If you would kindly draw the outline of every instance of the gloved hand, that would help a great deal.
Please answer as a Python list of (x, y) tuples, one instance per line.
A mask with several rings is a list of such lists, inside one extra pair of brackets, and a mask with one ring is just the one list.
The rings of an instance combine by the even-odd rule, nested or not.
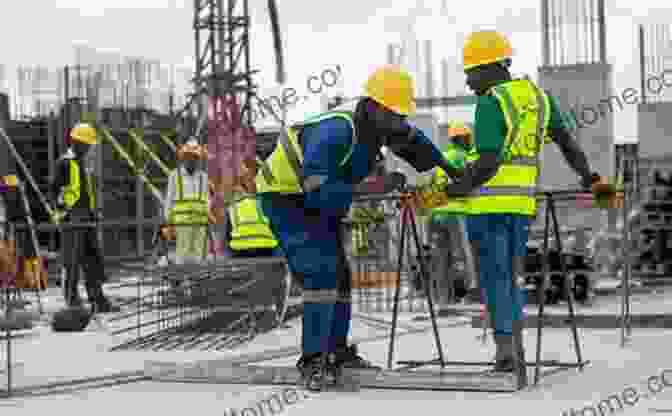
[(57, 210), (53, 211), (50, 217), (50, 221), (54, 224), (58, 225), (63, 221), (67, 214), (67, 212), (60, 210)]
[(582, 184), (585, 188), (589, 188), (592, 193), (596, 199), (608, 198), (612, 196), (616, 193), (616, 189), (614, 185), (610, 184), (603, 178), (597, 173), (592, 173), (590, 180), (590, 184), (587, 184), (585, 180)]
[(162, 238), (166, 241), (174, 241), (176, 237), (176, 231), (174, 226), (170, 225), (162, 225), (161, 228), (161, 232)]
[(384, 177), (383, 182), (384, 193), (390, 193), (402, 189), (406, 184), (406, 177), (403, 173), (397, 172), (393, 172), (388, 174)]
[(591, 176), (583, 178), (582, 179), (580, 183), (582, 188), (589, 190), (589, 188), (592, 192), (592, 185), (598, 183), (602, 182), (602, 178), (599, 174), (595, 173), (592, 173)]

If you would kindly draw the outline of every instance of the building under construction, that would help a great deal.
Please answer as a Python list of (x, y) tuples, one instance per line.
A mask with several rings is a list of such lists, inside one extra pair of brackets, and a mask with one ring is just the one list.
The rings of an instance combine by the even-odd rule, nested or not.
[[(250, 60), (249, 13), (246, 0), (196, 0), (194, 4), (195, 74), (164, 67), (158, 63), (106, 55), (84, 47), (77, 48), (77, 63), (57, 71), (19, 68), (15, 82), (6, 77), (7, 93), (0, 96), (0, 120), (41, 190), (48, 194), (58, 158), (66, 151), (69, 131), (76, 122), (92, 117), (110, 133), (99, 147), (95, 171), (99, 179), (96, 193), (104, 220), (97, 224), (106, 260), (112, 263), (148, 263), (154, 259), (161, 196), (168, 172), (176, 167), (175, 148), (188, 136), (222, 149), (208, 165), (218, 165), (217, 175), (209, 175), (217, 194), (231, 194), (242, 179), (241, 161), (267, 156), (275, 145), (283, 120), (278, 116), (278, 128), (256, 131), (251, 120), (254, 107), (265, 105), (257, 96)], [(605, 114), (598, 124), (574, 131), (590, 160), (593, 170), (620, 184), (631, 184), (631, 206), (596, 209), (592, 200), (583, 204), (574, 197), (553, 201), (559, 227), (553, 230), (548, 216), (539, 215), (532, 231), (525, 273), (526, 286), (537, 290), (530, 304), (568, 304), (578, 364), (568, 363), (565, 368), (581, 368), (586, 363), (581, 358), (573, 306), (574, 299), (590, 306), (588, 292), (603, 278), (631, 274), (643, 280), (668, 279), (672, 272), (670, 245), (672, 182), (669, 171), (672, 149), (666, 139), (672, 130), (666, 115), (670, 108), (663, 94), (650, 101), (644, 79), (662, 69), (656, 57), (665, 54), (669, 41), (668, 28), (656, 26), (640, 29), (642, 101), (638, 106), (639, 144), (617, 144), (613, 112)], [(236, 347), (262, 331), (283, 324), (290, 300), (291, 274), (283, 279), (264, 279), (273, 267), (285, 268), (284, 258), (255, 261), (217, 261), (194, 265), (141, 266), (137, 295), (126, 297), (127, 310), (110, 320), (120, 322), (117, 332), (133, 336), (113, 349), (190, 350), (218, 350)], [(450, 311), (456, 299), (453, 293), (443, 293), (437, 278), (423, 282), (424, 247), (403, 231), (407, 215), (402, 204), (357, 202), (352, 212), (366, 205), (383, 212), (378, 220), (357, 221), (354, 214), (344, 226), (349, 231), (348, 251), (353, 267), (354, 298), (359, 312), (405, 312), (433, 312), (433, 300)], [(612, 97), (612, 66), (607, 60), (604, 0), (541, 0), (542, 61), (538, 69), (538, 83), (557, 97), (564, 112)], [(451, 117), (472, 123), (475, 99), (460, 86), (449, 84), (451, 65), (445, 57), (438, 66), (431, 55), (432, 44), (414, 39), (388, 49), (388, 62), (413, 67), (421, 92), (416, 100), (421, 113), (412, 119), (441, 145), (448, 140), (445, 121)], [(576, 185), (558, 150), (551, 146), (543, 153), (542, 187), (547, 190), (575, 189)], [(444, 389), (489, 387), (497, 391), (515, 391), (520, 387), (512, 379), (475, 377), (469, 380), (445, 376), (446, 382), (416, 380), (401, 387), (443, 384)], [(40, 247), (59, 253), (59, 237), (35, 191), (28, 188), (29, 200), (39, 231)], [(277, 64), (276, 79), (281, 85), (285, 78), (275, 2), (268, 1)], [(23, 181), (27, 178), (0, 141), (0, 174), (17, 174)], [(261, 323), (256, 309), (274, 302), (275, 321)], [(442, 256), (419, 225), (430, 262)], [(458, 273), (475, 274), (465, 253)], [(441, 94), (434, 86), (435, 73), (444, 77)], [(550, 197), (544, 196), (542, 213), (551, 212)], [(187, 289), (176, 291), (178, 279), (190, 282)], [(567, 13), (577, 16), (577, 22), (562, 23)], [(395, 380), (372, 380), (368, 383), (395, 384)], [(386, 169), (400, 169), (392, 157)], [(410, 51), (401, 57), (393, 52), (405, 48)], [(548, 249), (549, 240), (559, 245)], [(541, 307), (537, 322), (543, 322)]]

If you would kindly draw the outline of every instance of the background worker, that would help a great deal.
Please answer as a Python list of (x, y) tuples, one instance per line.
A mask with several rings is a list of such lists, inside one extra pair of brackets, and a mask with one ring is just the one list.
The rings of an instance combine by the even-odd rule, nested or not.
[[(57, 211), (51, 221), (58, 222), (63, 220), (74, 223), (95, 222), (100, 218), (96, 206), (95, 178), (86, 169), (94, 154), (92, 150), (97, 143), (97, 132), (91, 124), (80, 123), (71, 130), (71, 146), (59, 161), (56, 178), (52, 185), (58, 197)], [(78, 290), (80, 265), (85, 275), (85, 286), (88, 298), (95, 311), (101, 313), (118, 311), (117, 307), (112, 305), (104, 295), (102, 285), (107, 279), (104, 267), (104, 263), (95, 228), (91, 225), (86, 227), (66, 228), (62, 231), (62, 250), (65, 272), (64, 290), (66, 304), (72, 308), (80, 308), (82, 303)]]
[(506, 37), (494, 31), (473, 32), (466, 40), (463, 53), (466, 82), (478, 97), (475, 115), (474, 136), (478, 158), (457, 182), (446, 187), (447, 196), (457, 197), (468, 196), (468, 233), (477, 245), (477, 250), (481, 287), (484, 288), (497, 348), (495, 370), (513, 372), (516, 361), (522, 364), (520, 376), (526, 384), (526, 375), (522, 336), (522, 293), (517, 284), (517, 277), (522, 271), (530, 223), (537, 211), (535, 195), (539, 174), (539, 155), (542, 145), (552, 140), (558, 145), (567, 162), (577, 174), (583, 187), (588, 188), (601, 181), (599, 175), (592, 174), (586, 157), (566, 127), (558, 105), (552, 97), (528, 79), (512, 79), (509, 70), (513, 53), (511, 45)]
[[(462, 258), (470, 260), (471, 253), (466, 251), (471, 249), (465, 245), (466, 228), (464, 215), (466, 211), (466, 201), (451, 197), (444, 205), (432, 209), (430, 219), (430, 232), (438, 253), (434, 256), (436, 268), (435, 269), (436, 275), (434, 279), (439, 285), (439, 293), (445, 296), (441, 301), (460, 300), (466, 296), (470, 284), (469, 279), (474, 265), (465, 264), (465, 270), (457, 270), (456, 265), (458, 251), (463, 251)], [(443, 155), (447, 162), (458, 172), (463, 172), (468, 159), (473, 157), (473, 137), (471, 129), (462, 122), (450, 121), (448, 128), (449, 143), (443, 147)], [(432, 179), (432, 185), (440, 186), (448, 183), (452, 180), (443, 169), (437, 168)]]
[(174, 225), (174, 228), (168, 227), (163, 229), (166, 234), (174, 234), (176, 242), (176, 256), (175, 260), (176, 264), (195, 263), (200, 263), (205, 256), (207, 252), (209, 213), (208, 199), (209, 193), (209, 184), (207, 172), (204, 168), (203, 162), (207, 157), (207, 152), (194, 138), (190, 138), (187, 142), (178, 149), (177, 156), (181, 162), (177, 169), (170, 175), (166, 192), (164, 217), (170, 225)]
[[(440, 152), (423, 132), (409, 124), (405, 118), (415, 112), (413, 80), (408, 73), (396, 67), (383, 67), (372, 74), (365, 86), (365, 96), (358, 100), (354, 112), (332, 111), (316, 116), (283, 131), (273, 152), (261, 165), (256, 181), (262, 209), (287, 258), (291, 273), (302, 283), (304, 308), (303, 323), (302, 356), (297, 364), (309, 389), (321, 389), (328, 358), (330, 371), (343, 367), (371, 367), (347, 341), (351, 317), (351, 275), (344, 248), (344, 233), (340, 222), (348, 213), (355, 192), (362, 190), (358, 185), (373, 170), (383, 145), (421, 172), (440, 166), (452, 170), (445, 162)], [(383, 191), (390, 192), (404, 185), (405, 177), (397, 172), (385, 177)]]
[[(269, 222), (258, 207), (258, 201), (254, 198), (247, 198), (229, 207), (229, 225), (228, 246), (231, 252), (231, 257), (238, 258), (279, 257), (283, 256), (277, 240), (270, 229)], [(264, 274), (264, 287), (271, 291), (275, 302), (276, 311), (282, 315), (280, 309), (284, 308), (285, 298), (285, 291), (287, 285), (291, 285), (285, 264), (278, 263), (261, 266), (259, 272)]]

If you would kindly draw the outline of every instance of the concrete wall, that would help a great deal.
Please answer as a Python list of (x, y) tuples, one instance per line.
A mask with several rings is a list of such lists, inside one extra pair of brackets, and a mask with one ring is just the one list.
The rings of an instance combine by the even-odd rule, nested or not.
[(638, 104), (638, 124), (639, 154), (640, 158), (658, 158), (664, 155), (672, 155), (672, 116), (672, 102), (658, 102), (658, 103)]
[[(613, 118), (624, 104), (622, 97), (618, 97), (618, 103), (613, 98), (618, 95), (613, 91), (612, 84), (611, 66), (607, 64), (582, 64), (568, 66), (539, 68), (539, 84), (554, 96), (566, 118), (572, 124), (577, 139), (590, 161), (591, 168), (602, 175), (612, 176), (615, 162), (614, 147)], [(578, 177), (568, 165), (556, 145), (546, 145), (542, 153), (541, 185), (545, 189), (575, 189), (578, 185)], [(575, 204), (569, 203), (558, 212), (560, 223), (569, 227), (586, 226), (598, 228), (605, 225), (605, 217), (596, 209), (577, 210)]]

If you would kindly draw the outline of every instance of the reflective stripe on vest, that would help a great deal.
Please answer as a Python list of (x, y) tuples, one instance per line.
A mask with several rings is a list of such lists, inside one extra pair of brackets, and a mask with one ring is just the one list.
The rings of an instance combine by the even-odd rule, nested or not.
[(303, 176), (303, 152), (300, 140), (300, 134), (302, 129), (328, 119), (339, 117), (349, 122), (353, 132), (352, 142), (348, 151), (341, 161), (340, 166), (344, 166), (350, 159), (357, 137), (352, 112), (327, 112), (285, 129), (279, 134), (278, 142), (270, 156), (264, 161), (258, 160), (259, 172), (256, 177), (257, 193), (268, 193), (299, 194), (315, 190), (324, 183), (326, 177), (317, 175), (305, 178)]
[(303, 289), (302, 291), (303, 303), (310, 303), (334, 304), (340, 301), (341, 297), (336, 289)]
[(470, 194), (469, 201), (469, 214), (503, 213), (527, 215), (535, 215), (537, 206), (535, 195), (538, 183), (539, 163), (539, 156), (542, 144), (549, 142), (546, 134), (550, 116), (550, 103), (547, 95), (529, 80), (516, 80), (492, 88), (490, 93), (497, 98), (505, 118), (508, 132), (503, 149), (503, 161), (494, 177), (481, 187)]
[(229, 208), (229, 212), (232, 226), (230, 247), (234, 250), (242, 250), (266, 248), (273, 248), (277, 247), (278, 243), (271, 230), (267, 218), (260, 211), (256, 199), (252, 198), (248, 198), (241, 201)]

